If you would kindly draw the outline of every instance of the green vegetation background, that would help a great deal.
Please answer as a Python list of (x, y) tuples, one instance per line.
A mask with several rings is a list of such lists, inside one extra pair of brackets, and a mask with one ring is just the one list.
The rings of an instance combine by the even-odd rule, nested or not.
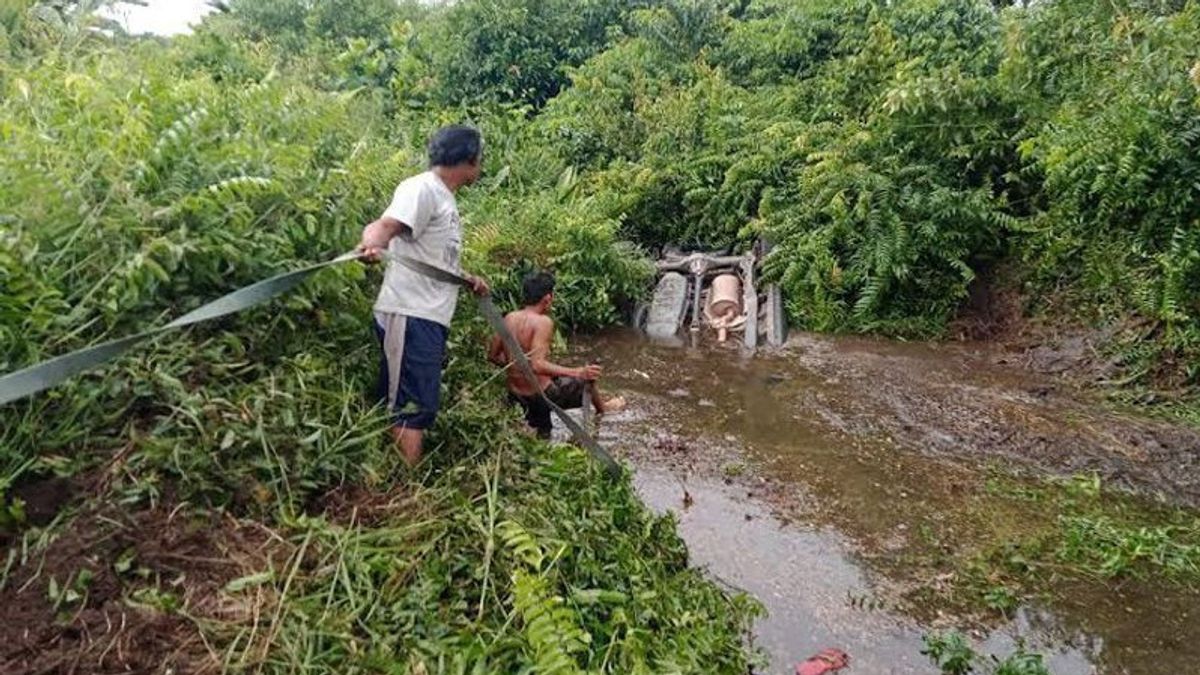
[[(646, 254), (663, 243), (742, 248), (763, 236), (775, 244), (766, 272), (783, 285), (792, 321), (801, 328), (927, 336), (943, 332), (980, 284), (1014, 288), (1029, 314), (1106, 327), (1113, 359), (1128, 382), (1186, 395), (1200, 382), (1200, 5), (1178, 0), (1048, 0), (1017, 8), (973, 0), (467, 0), (439, 6), (378, 0), (230, 0), (192, 35), (166, 41), (118, 35), (92, 12), (102, 3), (13, 1), (0, 9), (0, 372), (157, 323), (237, 286), (348, 250), (402, 177), (421, 169), (423, 139), (440, 124), (467, 120), (481, 126), (487, 139), (485, 180), (463, 196), (468, 267), (491, 278), (503, 305), (526, 270), (550, 266), (560, 275), (560, 316), (573, 329), (611, 324), (643, 294), (650, 275)], [(346, 557), (345, 538), (370, 533), (303, 516), (319, 495), (342, 483), (409, 490), (443, 506), (394, 516), (400, 533), (427, 525), (442, 534), (413, 540), (397, 534), (378, 559), (355, 558), (359, 598), (322, 615), (327, 631), (304, 631), (325, 578), (305, 578), (268, 645), (268, 664), (331, 669), (455, 651), (462, 669), (745, 671), (741, 634), (754, 609), (687, 571), (685, 553), (668, 522), (647, 515), (624, 482), (605, 485), (578, 454), (517, 438), (479, 353), (486, 328), (464, 300), (444, 391), (447, 412), (432, 439), (432, 461), (419, 476), (401, 475), (379, 432), (384, 422), (369, 398), (376, 359), (367, 320), (378, 273), (348, 266), (330, 271), (280, 303), (177, 336), (0, 414), (0, 489), (37, 476), (86, 474), (119, 453), (124, 462), (104, 496), (135, 508), (167, 499), (264, 519)], [(431, 546), (415, 578), (388, 585), (389, 564)], [(364, 653), (344, 626), (357, 622), (389, 636)], [(213, 628), (215, 642), (237, 651), (237, 627)], [(432, 605), (454, 608), (434, 616), (417, 610)]]

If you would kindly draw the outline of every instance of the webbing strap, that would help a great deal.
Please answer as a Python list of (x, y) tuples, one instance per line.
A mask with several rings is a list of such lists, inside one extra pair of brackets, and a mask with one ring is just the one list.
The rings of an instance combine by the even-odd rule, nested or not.
[[(291, 290), (322, 269), (361, 258), (357, 252), (350, 252), (327, 261), (275, 276), (234, 291), (200, 307), (168, 323), (137, 334), (95, 345), (59, 356), (20, 370), (0, 376), (0, 405), (5, 405), (53, 387), (78, 374), (112, 360), (135, 345), (156, 335), (242, 311), (267, 301)], [(503, 341), (510, 355), (529, 381), (538, 382), (528, 358), (504, 324), (502, 315), (488, 296), (477, 296), (481, 312)], [(611, 473), (620, 468), (607, 451), (563, 410), (539, 391), (539, 395), (570, 431), (577, 444), (587, 450)], [(464, 277), (405, 256), (383, 254), (391, 261), (403, 265), (427, 277), (464, 287), (470, 287), (470, 282)]]
[(7, 404), (55, 386), (75, 375), (112, 360), (138, 343), (160, 334), (244, 310), (291, 290), (316, 272), (324, 268), (359, 258), (357, 253), (348, 253), (334, 259), (275, 276), (234, 291), (200, 307), (168, 323), (134, 335), (102, 343), (65, 354), (0, 377), (0, 405)]
[[(523, 349), (504, 323), (503, 316), (494, 303), (490, 295), (476, 296), (481, 312), (504, 343), (507, 352), (529, 383), (534, 383), (542, 400), (559, 418), (571, 433), (576, 443), (588, 451), (611, 473), (620, 470), (612, 456), (577, 422), (559, 406), (548, 398), (543, 390), (528, 358)], [(405, 256), (398, 256), (384, 253), (385, 257), (418, 273), (437, 280), (468, 288), (472, 285), (466, 278), (448, 271)]]

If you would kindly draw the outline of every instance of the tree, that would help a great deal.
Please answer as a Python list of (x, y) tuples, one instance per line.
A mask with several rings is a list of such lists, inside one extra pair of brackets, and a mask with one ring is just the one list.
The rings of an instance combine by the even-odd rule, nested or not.
[(450, 105), (495, 100), (528, 104), (538, 109), (568, 85), (570, 69), (608, 46), (612, 35), (622, 33), (628, 11), (648, 4), (646, 0), (474, 0), (451, 4), (431, 27), (417, 35), (420, 56), (429, 63), (431, 75), (436, 79), (436, 95), (439, 102)]
[[(229, 17), (238, 25), (243, 35), (252, 40), (272, 42), (291, 55), (311, 50), (312, 43), (325, 41), (340, 45), (350, 39), (360, 38), (375, 41), (384, 41), (390, 35), (392, 24), (402, 16), (402, 6), (394, 0), (229, 0), (225, 8)], [(415, 4), (410, 2), (405, 7)]]

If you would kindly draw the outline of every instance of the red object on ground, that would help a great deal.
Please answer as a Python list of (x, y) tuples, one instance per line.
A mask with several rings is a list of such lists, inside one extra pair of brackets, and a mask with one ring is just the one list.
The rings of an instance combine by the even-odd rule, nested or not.
[(796, 675), (821, 675), (846, 668), (849, 664), (849, 656), (843, 651), (831, 648), (824, 650), (797, 666), (795, 671)]

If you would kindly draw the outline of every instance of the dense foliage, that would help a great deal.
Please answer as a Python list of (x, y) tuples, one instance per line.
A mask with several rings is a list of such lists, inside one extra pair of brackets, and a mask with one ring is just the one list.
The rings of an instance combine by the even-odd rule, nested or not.
[[(792, 315), (804, 328), (937, 332), (961, 310), (972, 283), (992, 283), (1000, 266), (1025, 287), (1035, 310), (1070, 301), (1082, 309), (1079, 320), (1111, 320), (1134, 311), (1162, 340), (1140, 365), (1194, 363), (1198, 309), (1196, 148), (1198, 72), (1192, 47), (1199, 35), (1197, 3), (1098, 3), (1064, 0), (1001, 12), (974, 0), (895, 3), (861, 2), (755, 2), (737, 17), (716, 17), (713, 37), (685, 66), (672, 59), (678, 47), (647, 34), (602, 55), (578, 71), (576, 86), (553, 101), (544, 119), (565, 155), (596, 169), (589, 187), (601, 195), (625, 188), (614, 200), (630, 234), (649, 243), (680, 241), (722, 247), (765, 235), (778, 245), (769, 269), (784, 285)], [(1194, 366), (1174, 369), (1177, 382), (1196, 383)]]
[[(235, 287), (349, 249), (400, 178), (420, 169), (423, 140), (441, 123), (473, 121), (486, 136), (484, 182), (463, 194), (468, 267), (489, 277), (502, 304), (511, 305), (522, 273), (547, 266), (559, 273), (559, 315), (569, 328), (613, 323), (644, 292), (651, 273), (643, 251), (665, 244), (742, 249), (765, 237), (773, 246), (765, 272), (783, 285), (791, 318), (802, 328), (926, 335), (942, 332), (978, 288), (1004, 283), (1021, 291), (1031, 311), (1111, 326), (1131, 381), (1193, 389), (1200, 381), (1200, 9), (1197, 0), (1050, 0), (1016, 5), (978, 0), (469, 0), (440, 4), (383, 0), (228, 0), (191, 35), (167, 40), (129, 37), (96, 13), (104, 0), (14, 0), (0, 12), (0, 372), (158, 323)], [(752, 611), (691, 573), (669, 524), (646, 514), (625, 483), (596, 486), (572, 451), (513, 439), (495, 382), (480, 361), (483, 324), (463, 302), (444, 391), (448, 409), (431, 440), (436, 450), (427, 473), (399, 476), (369, 395), (375, 356), (366, 322), (378, 272), (346, 265), (326, 272), (284, 301), (175, 336), (36, 398), (0, 410), (0, 493), (39, 477), (104, 471), (104, 495), (133, 506), (176, 500), (269, 520), (311, 550), (342, 577), (302, 574), (261, 652), (214, 628), (231, 657), (293, 670), (305, 664), (340, 672), (347, 658), (377, 669), (396, 652), (421, 661), (454, 647), (464, 660), (435, 668), (745, 672), (740, 630)], [(424, 494), (428, 505), (372, 525), (336, 524), (302, 514), (343, 482)], [(426, 559), (420, 573), (396, 582), (388, 566), (418, 544)], [(19, 505), (6, 498), (0, 526), (22, 526)], [(378, 650), (362, 652), (354, 629), (378, 633)], [(420, 614), (440, 600), (471, 613)], [(306, 630), (319, 611), (322, 631)]]
[[(522, 438), (482, 352), (487, 329), (465, 297), (455, 329), (441, 422), (430, 439), (431, 462), (416, 473), (400, 468), (372, 396), (377, 356), (368, 323), (379, 272), (347, 264), (327, 271), (278, 303), (165, 338), (112, 365), (0, 411), (0, 538), (7, 542), (0, 592), (13, 592), (55, 539), (27, 521), (22, 489), (58, 475), (94, 490), (97, 502), (150, 513), (159, 505), (209, 521), (227, 513), (269, 525), (295, 553), (224, 588), (221, 601), (243, 606), (244, 589), (272, 588), (270, 631), (252, 615), (210, 617), (189, 604), (190, 585), (152, 567), (122, 576), (124, 603), (197, 620), (224, 667), (325, 670), (411, 668), (442, 672), (702, 671), (745, 672), (749, 655), (743, 642), (753, 602), (732, 597), (692, 570), (670, 520), (649, 514), (624, 478), (610, 482), (575, 451)], [(30, 4), (3, 16), (7, 40), (0, 64), (0, 182), (0, 372), (153, 325), (266, 275), (337, 255), (355, 245), (362, 225), (378, 216), (397, 181), (421, 168), (427, 133), (463, 113), (429, 107), (398, 115), (388, 86), (362, 88), (374, 42), (402, 32), (391, 3), (360, 3), (387, 16), (363, 24), (319, 3), (257, 4), (243, 16), (237, 3), (198, 34), (166, 43), (95, 32), (106, 25), (82, 6)], [(572, 169), (537, 143), (522, 112), (496, 106), (473, 113), (488, 138), (488, 179), (464, 195), (469, 266), (491, 278), (500, 302), (511, 305), (522, 272), (540, 266), (558, 271), (562, 320), (570, 327), (604, 325), (643, 290), (650, 269), (637, 249), (617, 242), (618, 221), (575, 190)], [(72, 611), (94, 609), (84, 580), (103, 575), (112, 560), (83, 559), (67, 579), (35, 574), (27, 591)], [(356, 490), (386, 504), (369, 524), (323, 512), (330, 490)], [(114, 648), (96, 666), (121, 667)], [(22, 667), (4, 650), (0, 669)]]
[(634, 25), (634, 35), (575, 70), (574, 87), (554, 99), (536, 122), (566, 160), (586, 168), (583, 188), (624, 218), (625, 233), (643, 242), (743, 247), (759, 236), (776, 243), (768, 271), (784, 285), (790, 312), (802, 328), (936, 334), (961, 312), (970, 292), (1005, 285), (1021, 291), (1030, 311), (1072, 314), (1075, 322), (1107, 324), (1128, 342), (1124, 365), (1135, 379), (1174, 386), (1195, 386), (1200, 314), (1200, 186), (1196, 153), (1200, 70), (1193, 47), (1200, 36), (1200, 7), (1194, 2), (1048, 2), (1000, 11), (978, 0), (945, 0), (896, 3), (762, 0), (702, 16), (661, 10), (660, 26)]
[(1192, 47), (1200, 32), (1195, 1), (992, 3), (976, 0), (923, 0), (903, 3), (770, 0), (557, 3), (549, 0), (459, 2), (440, 8), (381, 0), (355, 0), (351, 8), (322, 0), (232, 1), (188, 42), (188, 64), (219, 78), (259, 81), (281, 60), (322, 90), (351, 92), (383, 106), (413, 149), (435, 119), (475, 118), (505, 155), (488, 161), (500, 193), (519, 187), (535, 201), (570, 198), (572, 209), (499, 198), (486, 203), (520, 210), (551, 228), (582, 209), (589, 221), (619, 224), (622, 235), (644, 245), (743, 247), (764, 236), (777, 247), (767, 271), (784, 285), (793, 319), (803, 328), (935, 335), (962, 312), (968, 296), (1003, 286), (1018, 289), (1033, 312), (1073, 308), (1076, 322), (1107, 324), (1128, 342), (1124, 366), (1143, 381), (1189, 387), (1197, 382), (1198, 307), (1197, 102), (1200, 74)]
[[(1196, 386), (1200, 333), (1200, 193), (1196, 147), (1199, 131), (1200, 66), (1192, 47), (1200, 36), (1197, 2), (1144, 0), (1098, 3), (1074, 0), (1032, 3), (937, 0), (887, 3), (876, 0), (589, 2), (566, 9), (551, 1), (461, 2), (439, 10), (398, 7), (390, 34), (313, 26), (320, 2), (273, 1), (224, 17), (248, 32), (285, 44), (287, 35), (305, 30), (307, 53), (340, 54), (314, 67), (326, 88), (365, 87), (395, 112), (457, 107), (485, 116), (507, 108), (504, 145), (522, 150), (503, 175), (528, 187), (565, 183), (594, 216), (620, 225), (622, 235), (646, 246), (746, 247), (761, 236), (776, 245), (767, 270), (785, 289), (792, 318), (802, 328), (932, 335), (962, 313), (968, 297), (1014, 288), (1030, 311), (1104, 327), (1123, 347), (1117, 360), (1133, 380), (1176, 388)], [(290, 12), (290, 29), (271, 32), (280, 22), (263, 16)]]

